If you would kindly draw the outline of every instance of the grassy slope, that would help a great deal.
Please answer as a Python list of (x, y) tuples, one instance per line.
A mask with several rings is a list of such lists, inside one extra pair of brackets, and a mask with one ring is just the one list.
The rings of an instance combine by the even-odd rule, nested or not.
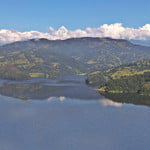
[(146, 58), (150, 58), (150, 47), (146, 47), (133, 44), (125, 40), (116, 40), (108, 38), (77, 38), (73, 39), (63, 40), (50, 41), (45, 39), (24, 41), (20, 42), (16, 42), (11, 44), (5, 45), (0, 47), (0, 78), (17, 79), (23, 79), (33, 77), (47, 77), (49, 78), (67, 74), (72, 74), (87, 73), (92, 72), (98, 70), (102, 71), (109, 68), (123, 64), (129, 62), (134, 62), (138, 60), (142, 60)]
[(104, 71), (105, 72), (99, 72), (90, 74), (88, 78), (89, 85), (90, 84), (94, 85), (98, 85), (101, 87), (97, 90), (101, 92), (112, 93), (134, 93), (146, 95), (150, 95), (150, 60), (146, 60), (144, 61), (143, 61), (127, 65), (125, 65)]

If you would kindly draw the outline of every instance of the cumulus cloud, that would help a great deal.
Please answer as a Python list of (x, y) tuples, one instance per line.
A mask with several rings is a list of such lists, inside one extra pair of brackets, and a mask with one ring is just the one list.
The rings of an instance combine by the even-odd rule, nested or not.
[(138, 28), (134, 28), (124, 27), (122, 23), (116, 23), (114, 24), (109, 24), (111, 25), (105, 24), (96, 28), (87, 28), (83, 30), (79, 29), (73, 30), (69, 30), (63, 26), (56, 30), (54, 28), (50, 27), (48, 32), (46, 33), (41, 32), (37, 31), (19, 32), (20, 31), (1, 29), (0, 32), (0, 43), (5, 43), (18, 41), (36, 38), (36, 39), (41, 38), (46, 38), (50, 40), (62, 39), (63, 40), (68, 38), (85, 37), (109, 37), (117, 39), (142, 40), (150, 40), (150, 24), (146, 24), (143, 26)]

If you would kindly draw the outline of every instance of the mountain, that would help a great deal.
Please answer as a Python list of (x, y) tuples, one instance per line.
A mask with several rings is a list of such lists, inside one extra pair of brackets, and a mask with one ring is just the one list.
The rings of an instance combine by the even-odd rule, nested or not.
[(136, 44), (146, 46), (150, 46), (150, 40), (130, 40), (131, 42)]
[(149, 59), (150, 57), (150, 47), (142, 46), (133, 44), (128, 41), (119, 39), (103, 38), (96, 38), (87, 37), (83, 38), (75, 38), (64, 40), (57, 40), (53, 41), (45, 39), (33, 39), (26, 41), (22, 41), (0, 46), (0, 78), (13, 79), (24, 79), (32, 77), (44, 77), (51, 78), (59, 76), (68, 74), (72, 74), (89, 73), (95, 71), (102, 71), (110, 68), (116, 66), (131, 62), (134, 62), (138, 60)]
[(100, 87), (99, 87), (98, 91), (102, 92), (103, 93), (135, 93), (141, 95), (145, 95), (150, 96), (150, 60), (146, 60), (142, 61), (126, 65), (124, 65), (107, 70), (106, 71), (93, 74), (89, 75), (87, 82), (91, 84), (96, 84), (98, 83)]

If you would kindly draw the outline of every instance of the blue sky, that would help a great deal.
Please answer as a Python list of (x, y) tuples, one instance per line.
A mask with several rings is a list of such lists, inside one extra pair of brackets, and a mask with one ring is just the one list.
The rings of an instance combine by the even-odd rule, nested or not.
[(124, 26), (137, 28), (146, 24), (150, 23), (150, 1), (148, 0), (117, 0), (41, 0), (11, 0), (5, 0), (1, 1), (0, 8), (0, 29), (13, 29), (21, 31), (37, 30), (42, 32), (46, 32), (50, 26), (56, 29), (63, 25), (67, 27), (68, 29), (73, 30), (78, 28), (83, 29), (87, 27), (97, 27), (103, 24), (112, 24), (118, 22), (124, 23)]

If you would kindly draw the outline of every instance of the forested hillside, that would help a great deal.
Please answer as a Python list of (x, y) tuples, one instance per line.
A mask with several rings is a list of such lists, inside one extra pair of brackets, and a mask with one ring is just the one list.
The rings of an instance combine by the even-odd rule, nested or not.
[(125, 40), (119, 40), (108, 38), (71, 38), (73, 39), (51, 41), (46, 39), (34, 39), (26, 41), (17, 42), (10, 44), (5, 45), (0, 47), (0, 78), (13, 79), (24, 79), (34, 77), (42, 77), (51, 78), (63, 75), (73, 74), (88, 73), (95, 71), (103, 71), (107, 69), (127, 63), (150, 58), (150, 47), (141, 46), (133, 44)]
[(116, 67), (112, 69), (107, 70), (103, 72), (99, 72), (90, 74), (87, 80), (88, 83), (92, 85), (99, 85), (99, 87), (98, 91), (102, 92), (103, 93), (136, 93), (142, 95), (149, 95), (150, 97), (150, 60), (147, 60), (143, 61), (126, 65), (119, 66), (121, 67)]

